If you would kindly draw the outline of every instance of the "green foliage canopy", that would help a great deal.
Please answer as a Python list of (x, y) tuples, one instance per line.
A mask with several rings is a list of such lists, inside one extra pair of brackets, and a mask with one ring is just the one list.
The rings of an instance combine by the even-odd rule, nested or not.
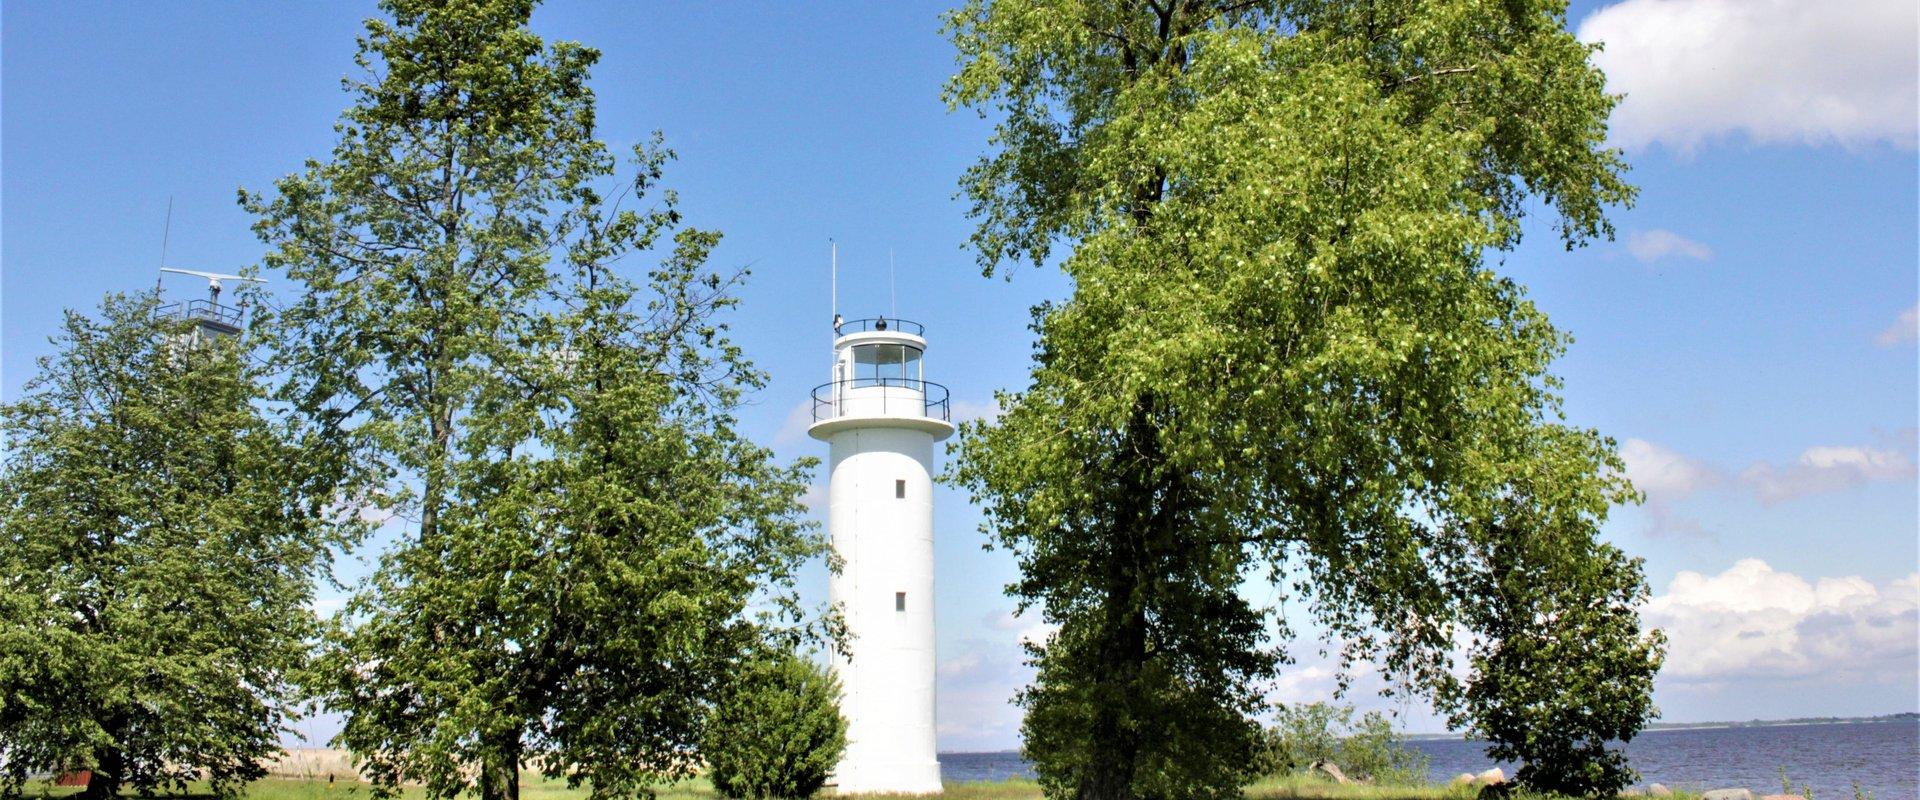
[(845, 751), (847, 722), (839, 713), (840, 684), (826, 669), (789, 652), (772, 652), (746, 663), (717, 706), (702, 749), (714, 787), (728, 798), (808, 798), (821, 788)]
[[(1610, 232), (1603, 208), (1632, 198), (1618, 153), (1603, 146), (1610, 97), (1556, 0), (1349, 3), (1311, 0), (1265, 2), (974, 0), (948, 17), (962, 63), (947, 99), (998, 117), (990, 151), (963, 180), (980, 224), (973, 242), (989, 275), (1022, 260), (1045, 263), (1063, 241), (1072, 297), (1036, 310), (1037, 351), (1030, 386), (1001, 398), (1001, 417), (964, 426), (955, 474), (984, 508), (990, 537), (1017, 553), (1023, 575), (1010, 591), (1062, 628), (1053, 643), (1035, 651), (1038, 681), (1024, 696), (1026, 745), (1050, 794), (1096, 797), (1226, 796), (1248, 775), (1258, 686), (1285, 657), (1286, 629), (1263, 639), (1265, 616), (1233, 591), (1243, 579), (1271, 576), (1280, 599), (1301, 602), (1341, 644), (1341, 662), (1376, 659), (1401, 688), (1474, 712), (1498, 703), (1468, 700), (1450, 669), (1456, 634), (1493, 653), (1512, 636), (1475, 609), (1511, 566), (1496, 553), (1501, 528), (1544, 527), (1568, 543), (1513, 580), (1542, 586), (1605, 561), (1617, 565), (1576, 591), (1611, 603), (1645, 592), (1639, 563), (1594, 538), (1611, 505), (1635, 499), (1608, 438), (1564, 423), (1550, 363), (1568, 343), (1517, 285), (1486, 265), (1486, 256), (1515, 246), (1529, 208), (1548, 208), (1568, 247)], [(1632, 694), (1658, 665), (1658, 650), (1623, 605), (1602, 641), (1627, 651), (1574, 662), (1603, 672), (1592, 684)], [(1637, 730), (1652, 708), (1631, 702), (1608, 734)], [(1557, 617), (1521, 614), (1510, 622), (1554, 627)], [(1489, 657), (1480, 683), (1512, 662)]]
[(1651, 701), (1653, 674), (1666, 640), (1658, 631), (1642, 635), (1636, 611), (1647, 599), (1638, 564), (1610, 546), (1595, 543), (1578, 528), (1569, 531), (1517, 504), (1509, 516), (1487, 533), (1482, 553), (1488, 567), (1469, 579), (1475, 602), (1468, 612), (1470, 623), (1481, 635), (1469, 653), (1470, 674), (1465, 688), (1454, 696), (1450, 724), (1490, 743), (1489, 755), (1496, 760), (1521, 762), (1515, 780), (1538, 790), (1567, 796), (1615, 797), (1634, 780), (1623, 754), (1608, 745), (1633, 738), (1654, 713)]
[(109, 296), (96, 319), (69, 311), (53, 357), (42, 359), (21, 400), (0, 408), (8, 455), (0, 473), (0, 782), (0, 794), (18, 794), (29, 772), (92, 771), (85, 796), (104, 799), (125, 785), (150, 793), (204, 777), (223, 798), (265, 772), (258, 762), (276, 752), (298, 696), (288, 678), (304, 664), (318, 625), (308, 605), (335, 549), (357, 540), (365, 526), (335, 501), (328, 464), (304, 445), (300, 423), (267, 410), (260, 368), (248, 357), (251, 337), (192, 339), (191, 323), (157, 314), (154, 296)]
[[(277, 183), (274, 198), (242, 194), (276, 266), (306, 290), (281, 316), (288, 398), (326, 430), (345, 459), (386, 469), (354, 495), (410, 523), (341, 616), (316, 676), (329, 704), (347, 716), (338, 742), (359, 756), (383, 795), (417, 780), (436, 798), (472, 791), (489, 800), (516, 798), (522, 765), (590, 787), (595, 797), (626, 797), (692, 772), (706, 716), (739, 657), (767, 637), (794, 639), (804, 621), (792, 593), (793, 571), (825, 546), (798, 514), (807, 463), (783, 465), (735, 432), (734, 410), (764, 379), (728, 341), (722, 321), (736, 278), (705, 267), (718, 233), (680, 228), (673, 195), (656, 189), (668, 153), (656, 145), (636, 148), (634, 181), (603, 195), (616, 161), (593, 136), (594, 102), (586, 80), (598, 53), (575, 43), (546, 44), (526, 27), (534, 4), (524, 0), (385, 1), (391, 21), (370, 21), (357, 60), (369, 75), (347, 83), (356, 103), (343, 115), (333, 156)], [(628, 258), (658, 258), (641, 278), (616, 268)]]

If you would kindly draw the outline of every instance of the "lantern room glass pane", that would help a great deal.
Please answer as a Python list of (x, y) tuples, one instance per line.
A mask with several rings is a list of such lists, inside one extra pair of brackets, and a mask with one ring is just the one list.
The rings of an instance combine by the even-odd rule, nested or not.
[(920, 374), (922, 353), (919, 349), (901, 344), (874, 344), (870, 345), (858, 345), (853, 348), (854, 371), (853, 380), (856, 387), (883, 385), (899, 386), (912, 384), (916, 385)]

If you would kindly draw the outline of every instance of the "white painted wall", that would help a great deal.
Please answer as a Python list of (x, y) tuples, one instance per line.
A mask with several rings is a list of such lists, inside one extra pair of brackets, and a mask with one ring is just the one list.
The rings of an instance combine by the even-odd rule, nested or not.
[[(847, 386), (838, 387), (828, 416), (811, 426), (810, 434), (829, 443), (828, 527), (832, 545), (844, 561), (842, 571), (830, 579), (830, 599), (841, 608), (849, 639), (847, 657), (836, 656), (833, 663), (842, 685), (842, 713), (849, 720), (848, 747), (833, 776), (839, 793), (939, 793), (941, 789), (935, 734), (935, 650), (933, 592), (932, 446), (955, 430), (946, 420), (926, 418), (923, 393), (918, 386)], [(853, 379), (851, 347), (858, 344), (905, 344), (925, 351), (924, 339), (895, 331), (853, 333), (836, 340), (835, 380)]]
[[(935, 434), (919, 429), (888, 427), (858, 427), (839, 430), (830, 438), (829, 528), (834, 548), (846, 561), (840, 574), (831, 578), (830, 599), (841, 606), (850, 637), (851, 658), (835, 659), (844, 693), (842, 709), (849, 721), (848, 748), (835, 774), (839, 792), (940, 792), (934, 725), (934, 680), (933, 549), (931, 458)], [(896, 593), (904, 593), (904, 611), (896, 607)], [(904, 498), (897, 497), (896, 481), (904, 481)]]

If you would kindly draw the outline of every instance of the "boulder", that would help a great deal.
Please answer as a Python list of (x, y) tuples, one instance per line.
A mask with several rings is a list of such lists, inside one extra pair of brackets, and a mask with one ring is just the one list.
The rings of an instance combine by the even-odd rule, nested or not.
[(1646, 790), (1646, 794), (1651, 797), (1670, 797), (1674, 794), (1669, 788), (1662, 784), (1658, 783), (1653, 783), (1648, 786)]
[(1353, 783), (1336, 764), (1325, 761), (1317, 761), (1311, 766), (1311, 771), (1319, 773), (1329, 778), (1338, 784), (1344, 785)]
[(1471, 773), (1461, 773), (1450, 781), (1448, 785), (1455, 786), (1460, 786), (1473, 783), (1475, 776)]
[(1618, 797), (1642, 797), (1646, 796), (1646, 790), (1640, 787), (1630, 787), (1618, 793)]
[(1769, 794), (1761, 797), (1761, 800), (1805, 800), (1804, 796), (1793, 794)]
[(1494, 785), (1506, 783), (1506, 779), (1503, 771), (1499, 768), (1495, 767), (1482, 772), (1473, 777), (1473, 782), (1480, 785)]
[(1743, 788), (1712, 789), (1703, 793), (1702, 800), (1755, 800), (1755, 796), (1749, 789)]

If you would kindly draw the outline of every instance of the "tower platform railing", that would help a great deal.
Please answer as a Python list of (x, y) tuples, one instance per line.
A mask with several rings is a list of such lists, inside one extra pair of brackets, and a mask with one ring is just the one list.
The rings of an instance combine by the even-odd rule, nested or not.
[(160, 316), (166, 318), (177, 318), (196, 321), (216, 326), (229, 332), (238, 332), (242, 316), (241, 309), (206, 300), (192, 300), (182, 303), (174, 303), (161, 306), (155, 312)]
[(879, 317), (853, 320), (842, 320), (835, 328), (836, 336), (865, 332), (899, 332), (924, 337), (925, 327), (920, 323), (908, 320)]
[(826, 383), (815, 387), (812, 392), (812, 418), (817, 422), (848, 416), (918, 416), (950, 422), (949, 390), (941, 384), (910, 378), (857, 378)]

